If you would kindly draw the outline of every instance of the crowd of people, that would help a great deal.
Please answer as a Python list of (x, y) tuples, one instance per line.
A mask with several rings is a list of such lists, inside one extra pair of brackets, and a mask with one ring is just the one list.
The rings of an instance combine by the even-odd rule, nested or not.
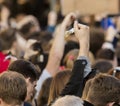
[(51, 11), (50, 6), (50, 0), (0, 0), (0, 106), (120, 106), (120, 42), (120, 19), (119, 15), (111, 17), (107, 15), (103, 16), (99, 16), (99, 20), (96, 19), (94, 22), (91, 22), (90, 17), (86, 16), (80, 16), (77, 12), (72, 12), (63, 17), (59, 11)]

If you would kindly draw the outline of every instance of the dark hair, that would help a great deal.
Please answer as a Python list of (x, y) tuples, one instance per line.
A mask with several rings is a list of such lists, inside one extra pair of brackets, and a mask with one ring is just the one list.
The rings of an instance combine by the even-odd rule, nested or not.
[(94, 55), (95, 57), (97, 52), (99, 50), (104, 42), (104, 35), (103, 30), (96, 28), (92, 28), (90, 31), (90, 50)]
[(51, 33), (46, 31), (42, 31), (40, 32), (35, 32), (29, 33), (26, 37), (27, 41), (29, 39), (35, 39), (41, 42), (41, 47), (42, 47), (44, 52), (48, 51), (47, 52), (49, 51), (51, 47), (50, 43), (49, 43), (52, 39), (53, 38)]
[(15, 71), (22, 74), (25, 78), (26, 78), (30, 77), (30, 80), (33, 81), (37, 80), (39, 75), (38, 74), (38, 70), (37, 69), (31, 62), (24, 60), (20, 59), (22, 60), (17, 60), (10, 64), (9, 68), (7, 68), (11, 71)]
[(114, 68), (113, 67), (112, 63), (106, 60), (98, 60), (93, 64), (92, 68), (97, 70), (102, 73), (107, 73), (110, 69)]
[(41, 42), (38, 41), (34, 43), (29, 47), (33, 50), (36, 51), (38, 51), (38, 53), (29, 57), (29, 61), (36, 65), (38, 65), (41, 70), (42, 71), (45, 67), (47, 63), (48, 59), (48, 54), (46, 53), (44, 53), (41, 43)]
[(16, 39), (15, 34), (16, 34), (16, 30), (17, 29), (9, 28), (5, 30), (0, 33), (0, 50), (7, 50), (11, 48), (13, 44), (13, 43)]
[(19, 31), (24, 35), (28, 34), (30, 31), (31, 27), (33, 27), (33, 26), (32, 22), (29, 22), (24, 25), (22, 27)]
[(46, 53), (42, 54), (40, 54), (34, 55), (29, 58), (29, 61), (38, 66), (39, 66), (40, 70), (41, 68), (41, 74), (43, 70), (45, 67), (46, 67), (48, 59), (48, 54)]
[(98, 59), (102, 59), (113, 60), (114, 58), (114, 52), (110, 49), (100, 49), (97, 53), (96, 59), (97, 58)]
[(39, 51), (37, 52), (43, 53), (43, 50), (41, 46), (41, 42), (39, 41), (36, 42), (31, 45), (31, 48), (35, 51)]

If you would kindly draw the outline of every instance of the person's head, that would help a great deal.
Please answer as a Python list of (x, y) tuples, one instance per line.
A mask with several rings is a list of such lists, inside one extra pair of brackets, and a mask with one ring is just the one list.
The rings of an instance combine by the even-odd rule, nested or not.
[[(29, 16), (24, 16), (18, 23), (17, 28), (22, 34), (27, 36), (29, 33), (38, 32), (40, 31), (40, 27), (37, 19), (35, 19), (37, 18), (31, 15), (27, 15)], [(24, 35), (23, 37), (25, 37)]]
[[(72, 69), (75, 61), (77, 59), (78, 55), (79, 49), (73, 49), (71, 50), (66, 54), (64, 58), (63, 63), (66, 67), (68, 69)], [(94, 57), (92, 53), (90, 51), (89, 54), (89, 58), (92, 64), (93, 64), (95, 60), (94, 61)]]
[(38, 54), (30, 56), (29, 61), (38, 66), (39, 66), (40, 70), (41, 68), (41, 74), (42, 72), (45, 68), (47, 64), (49, 54), (48, 53), (44, 53), (42, 54), (38, 53)]
[(69, 51), (66, 55), (63, 62), (64, 62), (64, 63), (66, 67), (66, 68), (71, 69), (73, 68), (74, 61), (76, 60), (78, 56), (78, 51), (80, 50), (76, 49), (72, 49), (74, 50)]
[(0, 33), (0, 51), (7, 50), (8, 50), (12, 48), (14, 43), (16, 39), (15, 34), (16, 34), (16, 30), (12, 28), (9, 28), (1, 32)]
[(13, 62), (13, 64), (12, 62), (8, 68), (10, 71), (14, 71), (20, 73), (25, 77), (27, 84), (27, 94), (26, 101), (30, 101), (33, 95), (33, 92), (35, 88), (38, 77), (38, 70), (37, 69), (31, 62), (23, 60), (17, 60)]
[(83, 106), (83, 102), (79, 97), (67, 95), (68, 96), (61, 97), (56, 100), (55, 103), (52, 104), (52, 106)]
[(52, 34), (46, 31), (41, 31), (40, 34), (39, 39), (41, 42), (42, 47), (44, 52), (48, 52), (49, 54), (50, 49), (52, 45), (53, 40), (52, 42), (53, 38)]
[(90, 88), (91, 84), (92, 79), (91, 79), (87, 81), (84, 88), (82, 96), (82, 99), (85, 100), (87, 96), (89, 91), (89, 86)]
[(37, 105), (39, 106), (43, 106), (47, 105), (49, 95), (51, 80), (52, 82), (52, 78), (47, 78), (49, 79), (46, 79), (43, 83), (40, 91), (37, 99)]
[(120, 80), (115, 78), (115, 77), (105, 74), (100, 74), (98, 75), (92, 79), (91, 84), (89, 88), (89, 89), (86, 100), (93, 104), (95, 106), (110, 106), (110, 104), (116, 103), (120, 103)]
[(24, 55), (24, 59), (29, 60), (30, 60), (30, 58), (31, 56), (43, 54), (43, 49), (41, 45), (41, 42), (37, 40), (33, 39), (29, 39), (26, 43), (25, 51)]
[(18, 106), (22, 104), (24, 102), (27, 92), (27, 86), (24, 76), (16, 72), (12, 72), (8, 70), (9, 71), (4, 72), (1, 74), (0, 75), (0, 106), (6, 106), (10, 105), (8, 106), (13, 106), (18, 105)]
[(100, 49), (97, 53), (96, 59), (97, 57), (97, 59), (101, 59), (112, 60), (110, 61), (114, 60), (114, 51), (113, 51), (110, 49)]
[(111, 68), (112, 70), (113, 66), (111, 62), (106, 60), (98, 60), (93, 64), (92, 68), (97, 70), (102, 73), (107, 73)]
[(98, 50), (99, 50), (104, 42), (104, 34), (102, 30), (101, 29), (93, 28), (92, 30), (91, 28), (90, 35), (90, 50), (94, 55), (95, 57)]
[(62, 63), (63, 65), (63, 60), (65, 57), (67, 53), (70, 53), (68, 52), (74, 49), (79, 49), (79, 44), (76, 42), (72, 41), (68, 41), (65, 45), (64, 53), (63, 56)]
[(37, 40), (41, 42), (41, 46), (43, 49), (43, 51), (48, 52), (49, 52), (50, 49), (52, 44), (51, 44), (53, 37), (51, 33), (47, 31), (40, 31), (42, 32), (37, 32), (31, 33), (27, 36), (26, 37), (27, 40), (32, 39), (33, 39)]
[(60, 72), (59, 72), (53, 77), (50, 88), (50, 92), (48, 102), (49, 105), (54, 99), (55, 101), (55, 98), (57, 98), (62, 90), (65, 86), (69, 79), (71, 75), (71, 71), (62, 71)]
[(27, 45), (26, 48), (26, 49), (25, 53), (24, 58), (32, 62), (33, 64), (38, 65), (41, 70), (42, 71), (45, 67), (47, 63), (48, 59), (48, 54), (46, 53), (44, 53), (43, 48), (41, 42), (33, 39), (29, 39), (27, 42), (28, 47)]
[(76, 42), (72, 41), (68, 41), (65, 45), (65, 49), (64, 54), (65, 55), (71, 50), (75, 49), (79, 49), (79, 44)]

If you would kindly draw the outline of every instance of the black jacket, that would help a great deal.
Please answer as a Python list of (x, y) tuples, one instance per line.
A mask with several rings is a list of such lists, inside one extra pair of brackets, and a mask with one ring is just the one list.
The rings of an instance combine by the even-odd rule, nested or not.
[[(74, 66), (72, 72), (72, 74), (69, 81), (66, 85), (62, 92), (61, 92), (60, 96), (71, 95), (77, 96), (81, 97), (82, 95), (83, 89), (85, 84), (84, 73), (86, 67), (88, 63), (89, 62), (85, 59), (79, 59), (75, 61)], [(94, 106), (94, 105), (86, 101), (84, 101), (84, 106)]]
[(74, 64), (73, 71), (72, 69), (72, 74), (69, 81), (66, 85), (62, 92), (61, 92), (60, 96), (71, 95), (77, 96), (81, 97), (82, 96), (83, 86), (84, 77), (83, 76), (85, 67), (87, 63), (87, 61), (85, 60), (76, 60)]
[[(85, 58), (81, 59), (77, 59), (74, 64), (73, 71), (72, 69), (72, 74), (70, 78), (68, 83), (67, 83), (65, 87), (62, 91), (60, 95), (61, 97), (67, 95), (72, 95), (81, 97), (82, 95), (83, 90), (85, 83), (84, 72), (86, 67), (88, 63), (87, 59), (83, 59)], [(94, 106), (92, 104), (86, 101), (85, 100), (83, 105), (86, 106)], [(51, 104), (49, 104), (49, 106), (51, 106), (51, 105), (54, 101), (52, 101)]]
[(24, 106), (33, 106), (27, 102), (24, 102)]

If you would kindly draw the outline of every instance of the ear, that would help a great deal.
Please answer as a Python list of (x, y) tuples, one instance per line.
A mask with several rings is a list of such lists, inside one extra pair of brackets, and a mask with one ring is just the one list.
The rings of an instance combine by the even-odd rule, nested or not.
[(30, 78), (30, 77), (29, 77), (25, 79), (27, 84), (28, 82), (29, 84)]
[(3, 106), (4, 103), (2, 99), (0, 97), (0, 106)]
[(2, 102), (2, 101), (1, 97), (0, 100), (0, 106)]
[(112, 105), (116, 102), (111, 102), (106, 105), (108, 106), (114, 106)]

